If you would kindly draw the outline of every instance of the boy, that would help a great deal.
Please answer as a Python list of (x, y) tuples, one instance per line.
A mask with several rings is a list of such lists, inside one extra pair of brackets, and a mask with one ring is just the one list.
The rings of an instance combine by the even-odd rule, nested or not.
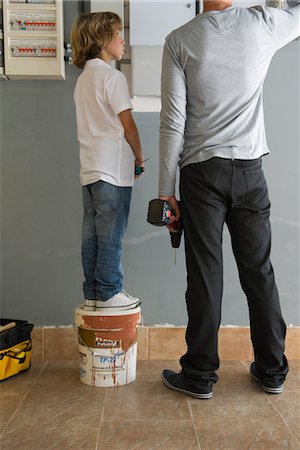
[(80, 178), (82, 186), (84, 214), (82, 232), (82, 261), (85, 279), (83, 289), (85, 298), (84, 309), (107, 308), (129, 309), (138, 306), (140, 300), (127, 294), (123, 289), (123, 272), (121, 262), (122, 241), (127, 225), (135, 168), (140, 167), (144, 170), (144, 158), (137, 129), (131, 114), (131, 104), (126, 80), (123, 74), (109, 65), (110, 61), (121, 60), (124, 53), (124, 41), (120, 34), (122, 23), (120, 17), (110, 12), (82, 14), (76, 20), (72, 30), (72, 46), (74, 54), (73, 63), (83, 70), (76, 83), (74, 94), (76, 113), (78, 138), (80, 145)]

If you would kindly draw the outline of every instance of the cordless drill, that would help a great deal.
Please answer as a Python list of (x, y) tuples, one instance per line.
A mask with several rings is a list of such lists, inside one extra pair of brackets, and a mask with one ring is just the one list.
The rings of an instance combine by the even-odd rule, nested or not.
[[(155, 226), (164, 226), (169, 224), (171, 217), (174, 213), (169, 203), (163, 200), (159, 199), (154, 199), (149, 202), (148, 211), (147, 221), (151, 224)], [(171, 244), (173, 248), (178, 248), (180, 245), (182, 233), (183, 229), (181, 220), (179, 221), (175, 221), (170, 225), (173, 229), (169, 229), (171, 240)]]

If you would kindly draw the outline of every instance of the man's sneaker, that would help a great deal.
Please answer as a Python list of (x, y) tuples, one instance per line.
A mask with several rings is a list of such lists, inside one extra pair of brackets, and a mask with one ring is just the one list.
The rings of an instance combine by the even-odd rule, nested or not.
[(82, 304), (82, 309), (89, 311), (95, 311), (96, 307), (96, 300), (93, 300), (85, 299), (85, 301), (83, 305)]
[(267, 384), (260, 379), (256, 369), (255, 364), (253, 361), (250, 366), (249, 373), (251, 378), (261, 385), (264, 391), (268, 393), (274, 394), (278, 394), (283, 392), (283, 384), (275, 384), (269, 383)]
[(116, 310), (114, 309), (125, 310), (132, 309), (140, 305), (142, 301), (138, 298), (133, 297), (127, 293), (123, 290), (112, 297), (106, 301), (97, 300), (96, 303), (96, 310), (107, 310), (111, 309)]
[(161, 376), (163, 383), (170, 389), (181, 392), (187, 395), (200, 399), (210, 399), (212, 396), (212, 384), (200, 384), (196, 387), (189, 384), (187, 380), (186, 381), (182, 372), (178, 374), (171, 370), (166, 369), (162, 372)]

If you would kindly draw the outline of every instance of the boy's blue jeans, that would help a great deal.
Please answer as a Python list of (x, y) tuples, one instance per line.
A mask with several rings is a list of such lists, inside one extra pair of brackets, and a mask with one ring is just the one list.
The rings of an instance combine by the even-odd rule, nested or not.
[(123, 286), (123, 271), (121, 261), (122, 239), (126, 230), (128, 219), (132, 189), (131, 187), (117, 187), (101, 180), (99, 181), (82, 187), (84, 213), (82, 231), (82, 262), (85, 279), (83, 286), (84, 298), (92, 300), (96, 299), (105, 301), (122, 290)]

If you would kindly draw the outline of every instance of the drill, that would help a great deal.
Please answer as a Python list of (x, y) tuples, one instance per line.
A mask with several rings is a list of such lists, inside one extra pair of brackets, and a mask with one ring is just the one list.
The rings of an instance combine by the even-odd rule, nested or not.
[[(148, 211), (147, 221), (151, 224), (155, 226), (160, 226), (169, 225), (171, 216), (174, 215), (172, 210), (170, 206), (166, 201), (159, 199), (154, 199), (149, 202)], [(173, 248), (179, 248), (183, 229), (181, 219), (180, 221), (176, 221), (171, 224), (172, 229), (169, 229), (171, 240), (171, 244)]]

